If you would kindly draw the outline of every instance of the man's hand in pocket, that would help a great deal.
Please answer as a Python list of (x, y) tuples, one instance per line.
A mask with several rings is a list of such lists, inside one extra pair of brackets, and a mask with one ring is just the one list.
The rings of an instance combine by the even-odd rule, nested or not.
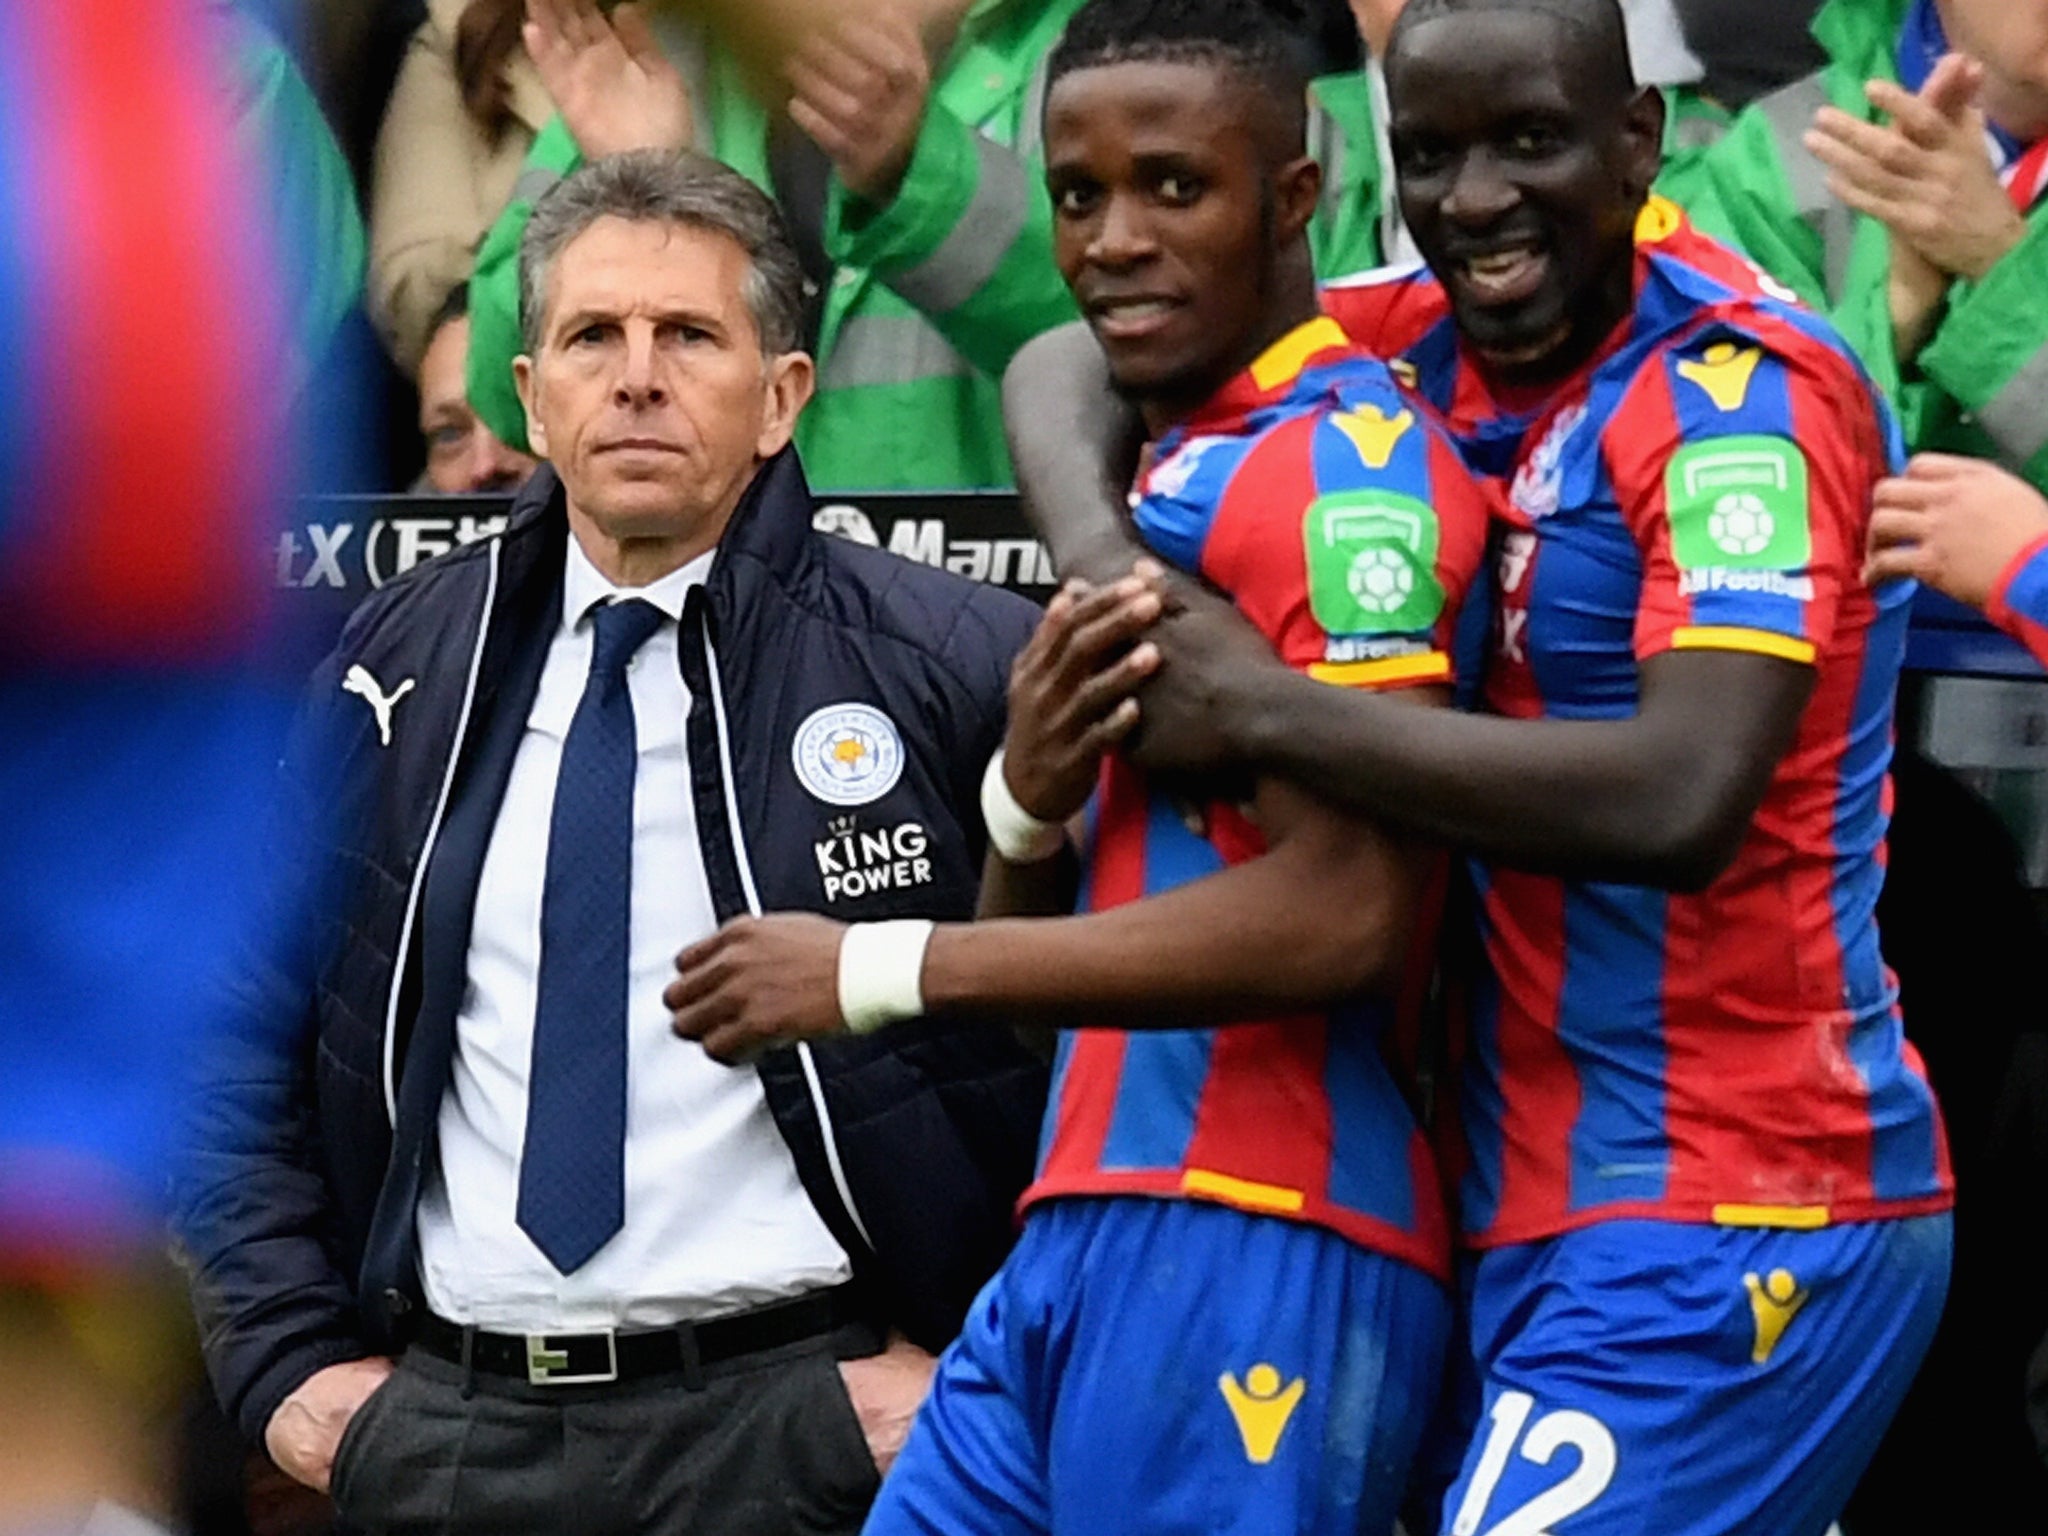
[(936, 1358), (899, 1336), (892, 1336), (887, 1347), (875, 1356), (838, 1362), (839, 1368), (879, 1473), (886, 1474), (902, 1449), (916, 1415), (931, 1386), (937, 1363)]
[(328, 1492), (335, 1455), (347, 1426), (366, 1401), (393, 1374), (394, 1362), (388, 1358), (373, 1357), (330, 1366), (315, 1373), (278, 1407), (265, 1430), (265, 1445), (274, 1463), (294, 1479), (323, 1493)]

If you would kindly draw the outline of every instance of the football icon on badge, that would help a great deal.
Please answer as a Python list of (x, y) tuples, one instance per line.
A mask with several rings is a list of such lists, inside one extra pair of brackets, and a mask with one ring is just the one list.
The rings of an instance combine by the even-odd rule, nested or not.
[(899, 780), (903, 766), (902, 740), (892, 720), (880, 710), (863, 703), (847, 702), (824, 707), (808, 716), (796, 733), (792, 755), (795, 774), (813, 796), (832, 806), (854, 806), (872, 803), (888, 793)]
[(1396, 612), (1409, 600), (1415, 585), (1413, 564), (1401, 550), (1390, 545), (1374, 545), (1363, 549), (1353, 560), (1346, 579), (1352, 596), (1366, 612), (1383, 615)]
[(1767, 505), (1761, 497), (1749, 492), (1737, 491), (1721, 496), (1709, 516), (1708, 531), (1716, 545), (1731, 556), (1756, 556), (1769, 547), (1775, 533), (1775, 522)]

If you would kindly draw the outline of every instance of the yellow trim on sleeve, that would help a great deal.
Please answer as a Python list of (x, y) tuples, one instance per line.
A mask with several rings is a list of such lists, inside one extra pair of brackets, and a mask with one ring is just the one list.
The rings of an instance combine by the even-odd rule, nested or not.
[(1315, 353), (1329, 348), (1350, 346), (1349, 337), (1336, 321), (1327, 316), (1320, 316), (1294, 329), (1275, 342), (1251, 364), (1250, 370), (1255, 384), (1260, 391), (1271, 391), (1293, 380)]
[(1303, 1191), (1241, 1179), (1205, 1169), (1189, 1169), (1184, 1172), (1180, 1187), (1184, 1193), (1210, 1196), (1233, 1204), (1266, 1210), (1297, 1213), (1305, 1207), (1305, 1196)]
[(1677, 232), (1684, 222), (1684, 216), (1678, 206), (1663, 196), (1653, 194), (1645, 202), (1639, 213), (1635, 229), (1636, 243), (1648, 244), (1659, 243)]
[(1363, 661), (1335, 663), (1323, 662), (1311, 663), (1307, 674), (1315, 681), (1353, 687), (1445, 680), (1452, 674), (1449, 655), (1439, 650), (1426, 653)]
[(1763, 1228), (1806, 1231), (1823, 1229), (1830, 1224), (1831, 1214), (1828, 1206), (1787, 1206), (1719, 1204), (1712, 1208), (1711, 1219), (1715, 1225), (1745, 1228)]
[(1671, 643), (1677, 649), (1733, 650), (1768, 655), (1808, 665), (1816, 660), (1816, 647), (1810, 642), (1767, 631), (1734, 626), (1691, 626), (1674, 630)]

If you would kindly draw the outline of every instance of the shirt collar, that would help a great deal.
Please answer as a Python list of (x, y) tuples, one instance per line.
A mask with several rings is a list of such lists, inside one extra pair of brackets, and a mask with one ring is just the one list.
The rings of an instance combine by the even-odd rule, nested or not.
[(670, 574), (642, 589), (626, 589), (616, 586), (596, 569), (572, 530), (567, 542), (567, 561), (564, 578), (563, 628), (572, 632), (596, 605), (626, 598), (638, 598), (652, 603), (672, 621), (680, 620), (689, 591), (707, 580), (717, 549), (708, 550)]
[(1325, 315), (1302, 324), (1270, 345), (1247, 369), (1232, 378), (1174, 429), (1192, 434), (1240, 431), (1264, 409), (1296, 403), (1302, 397), (1324, 392), (1329, 384), (1318, 368), (1330, 362), (1349, 359), (1358, 350), (1337, 322)]

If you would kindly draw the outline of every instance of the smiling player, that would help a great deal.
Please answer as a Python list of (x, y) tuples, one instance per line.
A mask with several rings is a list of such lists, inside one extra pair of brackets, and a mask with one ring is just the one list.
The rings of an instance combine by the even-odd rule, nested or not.
[[(1859, 583), (1872, 486), (1897, 455), (1891, 415), (1833, 331), (1653, 197), (1662, 108), (1631, 81), (1619, 9), (1609, 0), (1413, 0), (1387, 60), (1403, 211), (1430, 270), (1378, 275), (1325, 293), (1325, 307), (1443, 409), (1469, 463), (1510, 487), (1481, 715), (1402, 711), (1366, 696), (1313, 694), (1211, 610), (1167, 619), (1153, 635), (1164, 661), (1143, 702), (1142, 756), (1163, 768), (1251, 768), (1473, 850), (1491, 973), (1478, 1010), (1463, 1108), (1472, 1156), (1460, 1203), (1472, 1268), (1471, 1344), (1485, 1392), (1443, 1527), (1455, 1536), (1564, 1529), (1576, 1536), (1818, 1536), (1840, 1509), (1927, 1347), (1946, 1287), (1951, 1192), (1944, 1137), (1876, 942), (1893, 703), (1909, 593)], [(1093, 471), (1061, 474), (1078, 438), (1105, 444), (1098, 396), (1027, 364), (1011, 388), (1021, 478), (1064, 561), (1089, 573), (1128, 567)]]
[[(1094, 787), (1082, 917), (949, 925), (924, 934), (779, 917), (735, 926), (683, 956), (671, 997), (681, 1031), (723, 1056), (930, 1006), (1067, 1021), (1021, 1246), (971, 1314), (867, 1527), (871, 1533), (1387, 1532), (1442, 1371), (1444, 1234), (1430, 1156), (1382, 1054), (1380, 1036), (1422, 897), (1416, 852), (1274, 780), (1195, 805), (1105, 752), (1133, 713), (1072, 686), (1152, 616), (1143, 591), (1062, 592), (1013, 676), (1007, 753), (991, 771), (993, 841), (1016, 863), (992, 862), (983, 907), (1017, 911)], [(1438, 425), (1319, 313), (1304, 233), (1320, 180), (1303, 147), (1303, 79), (1290, 36), (1261, 0), (1095, 0), (1053, 55), (1045, 137), (1058, 260), (1119, 383), (1155, 436), (1133, 517), (1149, 548), (1231, 595), (1273, 652), (1323, 692), (1441, 685), (1457, 600), (1481, 561), (1489, 504)], [(1114, 664), (1140, 676), (1144, 648)]]

